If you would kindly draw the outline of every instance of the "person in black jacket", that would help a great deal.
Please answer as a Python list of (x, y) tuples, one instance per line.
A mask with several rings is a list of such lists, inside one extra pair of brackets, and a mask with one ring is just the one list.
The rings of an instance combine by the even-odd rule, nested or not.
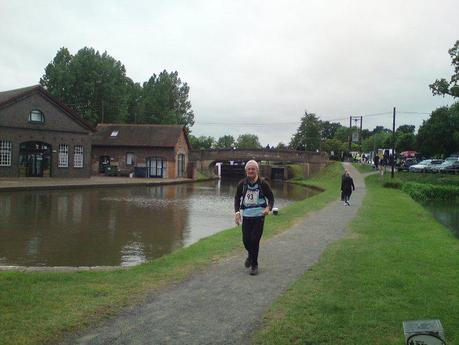
[(353, 180), (348, 171), (347, 168), (342, 176), (341, 187), (341, 200), (344, 201), (344, 205), (350, 206), (349, 200), (353, 190), (355, 190), (355, 188)]
[(242, 224), (243, 245), (249, 254), (244, 264), (246, 268), (250, 268), (250, 274), (255, 276), (258, 272), (258, 262), (259, 244), (263, 231), (264, 221), (265, 217), (272, 210), (274, 203), (274, 197), (271, 188), (267, 182), (259, 177), (259, 169), (258, 164), (255, 160), (251, 160), (246, 163), (245, 168), (247, 177), (240, 181), (237, 188), (234, 200), (235, 220), (237, 225)]

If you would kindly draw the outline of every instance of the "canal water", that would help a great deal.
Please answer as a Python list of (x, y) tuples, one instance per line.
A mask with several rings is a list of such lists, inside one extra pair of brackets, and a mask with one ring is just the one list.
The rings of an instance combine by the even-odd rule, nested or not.
[[(193, 243), (204, 237), (234, 226), (233, 209), (233, 201), (237, 180), (223, 180), (189, 184), (148, 187), (97, 188), (87, 189), (8, 192), (0, 193), (0, 265), (49, 266), (84, 266), (117, 265), (128, 266), (138, 264), (156, 258)], [(300, 186), (282, 183), (274, 183), (272, 187), (276, 198), (276, 206), (281, 208), (292, 202), (312, 196), (318, 192)]]
[(427, 208), (439, 222), (448, 228), (459, 239), (459, 199), (454, 200), (433, 200), (423, 203), (423, 206)]

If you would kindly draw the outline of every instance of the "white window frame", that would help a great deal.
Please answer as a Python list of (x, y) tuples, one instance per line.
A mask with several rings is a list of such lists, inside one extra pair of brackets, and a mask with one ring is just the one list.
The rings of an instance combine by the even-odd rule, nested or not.
[(61, 168), (67, 168), (68, 166), (68, 156), (69, 146), (65, 144), (59, 144), (58, 157), (58, 167)]
[[(29, 119), (27, 120), (31, 123), (44, 123), (45, 121), (44, 115), (43, 112), (37, 109), (33, 109), (29, 114)], [(34, 116), (36, 116), (39, 118), (34, 119)]]
[(184, 177), (185, 175), (185, 154), (181, 153), (180, 152), (177, 156), (177, 177)]
[(11, 166), (12, 142), (8, 141), (2, 141), (4, 140), (0, 141), (0, 166), (4, 167), (8, 167)]
[(83, 168), (84, 166), (84, 152), (83, 145), (75, 145), (74, 148), (74, 168)]
[(135, 158), (136, 158), (134, 153), (132, 152), (127, 152), (126, 155), (126, 165), (131, 166), (135, 165)]

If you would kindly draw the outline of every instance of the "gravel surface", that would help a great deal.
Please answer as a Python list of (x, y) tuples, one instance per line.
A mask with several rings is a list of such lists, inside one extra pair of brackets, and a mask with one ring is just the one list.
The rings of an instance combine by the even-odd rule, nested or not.
[[(148, 297), (145, 303), (124, 311), (118, 316), (80, 334), (73, 335), (62, 344), (231, 344), (250, 344), (253, 333), (259, 327), (263, 313), (284, 290), (314, 264), (329, 244), (343, 237), (349, 222), (356, 214), (365, 194), (363, 175), (349, 164), (343, 163), (349, 168), (357, 190), (352, 195), (350, 208), (338, 200), (332, 202), (322, 209), (311, 214), (287, 231), (261, 243), (259, 262), (259, 274), (251, 277), (244, 266), (245, 254), (235, 257), (229, 257), (211, 266), (203, 272), (194, 273), (188, 280)], [(336, 195), (340, 195), (340, 181), (336, 180)]]

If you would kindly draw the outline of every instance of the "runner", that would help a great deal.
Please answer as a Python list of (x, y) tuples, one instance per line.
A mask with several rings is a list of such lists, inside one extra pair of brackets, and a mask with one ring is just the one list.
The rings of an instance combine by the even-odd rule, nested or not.
[(350, 206), (349, 200), (353, 190), (355, 190), (355, 188), (352, 177), (351, 177), (349, 172), (346, 168), (345, 171), (343, 175), (342, 174), (341, 193), (341, 200), (343, 200), (345, 206)]
[(263, 231), (264, 221), (265, 217), (272, 210), (274, 203), (274, 197), (271, 189), (268, 183), (259, 177), (259, 168), (258, 164), (255, 160), (251, 160), (246, 163), (245, 168), (247, 177), (242, 180), (238, 184), (234, 201), (235, 217), (235, 221), (237, 225), (242, 224), (243, 243), (248, 253), (248, 257), (245, 261), (245, 267), (250, 269), (250, 275), (254, 275), (258, 274), (258, 260), (259, 244)]

